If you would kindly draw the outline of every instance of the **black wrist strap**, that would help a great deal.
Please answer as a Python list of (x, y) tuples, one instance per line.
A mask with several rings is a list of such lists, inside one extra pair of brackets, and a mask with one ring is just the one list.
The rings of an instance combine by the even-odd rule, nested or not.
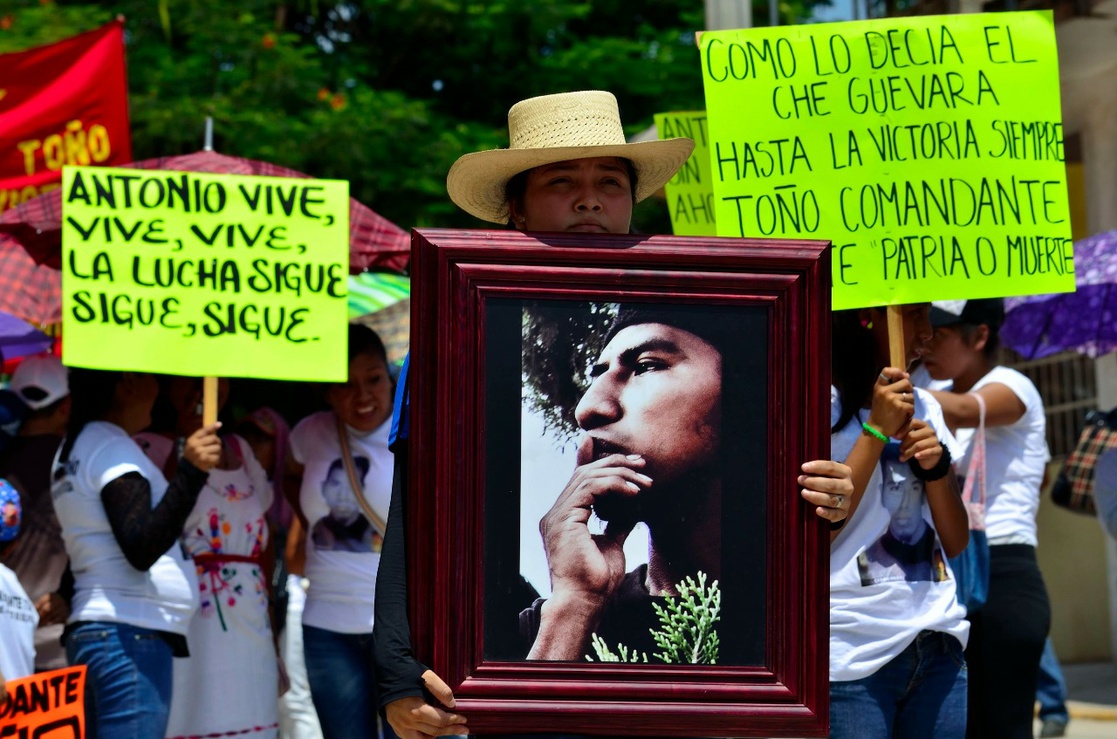
[(924, 469), (913, 456), (908, 462), (910, 469), (915, 477), (924, 482), (930, 482), (939, 480), (945, 477), (950, 472), (952, 460), (949, 450), (943, 445), (942, 451), (942, 455), (936, 465), (929, 469)]

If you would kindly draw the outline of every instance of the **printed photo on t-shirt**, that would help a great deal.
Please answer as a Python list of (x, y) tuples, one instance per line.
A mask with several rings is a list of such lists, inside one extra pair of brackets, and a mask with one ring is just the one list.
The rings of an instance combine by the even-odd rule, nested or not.
[[(322, 496), (331, 511), (312, 526), (312, 541), (318, 550), (358, 552), (380, 552), (382, 544), (382, 535), (375, 531), (363, 513), (356, 496), (359, 492), (354, 492), (343, 460), (339, 457), (329, 465), (325, 478), (321, 483)], [(358, 483), (363, 485), (370, 468), (370, 460), (363, 456), (355, 456), (353, 462)]]
[(907, 462), (899, 461), (899, 444), (889, 444), (881, 458), (882, 488), (882, 504), (889, 514), (889, 526), (881, 537), (857, 557), (862, 586), (894, 581), (924, 581), (941, 582), (948, 578), (944, 555), (932, 527), (923, 516), (924, 483), (914, 476)]

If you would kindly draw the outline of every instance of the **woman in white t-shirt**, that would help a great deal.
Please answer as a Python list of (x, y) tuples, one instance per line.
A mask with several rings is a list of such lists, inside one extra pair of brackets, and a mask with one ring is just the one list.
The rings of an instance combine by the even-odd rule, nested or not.
[(1050, 604), (1036, 558), (1036, 516), (1048, 455), (1043, 404), (1036, 388), (1022, 373), (996, 364), (998, 333), (1004, 314), (1001, 299), (937, 302), (931, 314), (935, 332), (924, 361), (933, 379), (954, 381), (951, 392), (936, 392), (948, 424), (955, 429), (965, 452), (962, 469), (967, 465), (974, 429), (979, 423), (979, 406), (971, 394), (981, 394), (986, 406), (986, 531), (990, 546), (990, 580), (987, 601), (981, 609), (969, 616), (973, 628), (966, 658), (970, 666), (969, 718), (970, 736), (1031, 737), (1036, 680), (1050, 621)]
[(377, 706), (372, 647), (375, 585), (391, 492), (393, 457), (388, 448), (393, 391), (385, 349), (379, 337), (366, 326), (350, 325), (348, 382), (330, 385), (325, 396), (331, 409), (304, 418), (291, 433), (291, 456), (300, 468), (301, 484), (292, 502), (307, 534), (305, 572), (310, 584), (303, 612), (304, 653), (311, 692), (325, 739), (371, 739), (377, 736)]
[(71, 614), (63, 638), (70, 664), (87, 664), (86, 708), (87, 735), (101, 739), (164, 739), (172, 690), (172, 656), (187, 656), (186, 629), (197, 604), (195, 574), (178, 541), (185, 521), (220, 454), (219, 423), (200, 428), (185, 441), (183, 459), (170, 483), (130, 437), (148, 427), (159, 385), (152, 374), (73, 369), (70, 378), (72, 409), (66, 435), (53, 465), (52, 495), (75, 580)]
[[(947, 559), (966, 547), (969, 526), (951, 467), (951, 455), (959, 452), (935, 401), (927, 392), (913, 388), (905, 368), (890, 367), (886, 313), (881, 309), (836, 312), (833, 317), (832, 459), (845, 462), (853, 471), (854, 493), (846, 523), (831, 536), (830, 692), (831, 737), (928, 737), (960, 739), (965, 735), (966, 670), (963, 655), (968, 629)], [(929, 303), (901, 306), (907, 364), (915, 360), (932, 331), (928, 319)]]

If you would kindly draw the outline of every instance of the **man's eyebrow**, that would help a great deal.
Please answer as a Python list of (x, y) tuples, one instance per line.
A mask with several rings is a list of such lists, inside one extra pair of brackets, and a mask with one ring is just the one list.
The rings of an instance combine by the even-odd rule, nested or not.
[[(675, 355), (682, 355), (683, 352), (675, 341), (659, 337), (653, 337), (622, 351), (618, 356), (618, 362), (623, 365), (631, 365), (643, 353), (649, 351), (657, 351)], [(604, 362), (596, 362), (591, 369), (590, 376), (596, 377), (608, 370), (608, 364)]]
[(536, 169), (542, 173), (558, 171), (569, 171), (577, 169), (578, 166), (573, 159), (569, 161), (563, 161), (541, 166)]
[(614, 171), (623, 173), (627, 175), (629, 169), (618, 162), (614, 163), (601, 163), (597, 166), (608, 171)]

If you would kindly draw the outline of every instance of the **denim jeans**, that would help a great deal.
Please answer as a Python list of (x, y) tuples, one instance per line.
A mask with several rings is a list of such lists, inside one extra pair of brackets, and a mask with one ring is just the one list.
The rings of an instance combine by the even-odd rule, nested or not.
[(962, 646), (955, 637), (940, 632), (923, 631), (902, 653), (868, 677), (852, 681), (830, 682), (830, 739), (862, 738), (887, 739), (891, 738), (962, 739), (965, 735), (967, 695), (967, 673)]
[(163, 739), (167, 726), (172, 689), (172, 651), (170, 646), (156, 631), (120, 623), (102, 622), (85, 622), (75, 627), (67, 634), (65, 646), (70, 665), (87, 664), (86, 693), (86, 735), (94, 739)]
[(1039, 678), (1037, 682), (1037, 699), (1040, 705), (1039, 716), (1041, 720), (1053, 719), (1065, 723), (1069, 723), (1069, 713), (1065, 702), (1067, 695), (1067, 690), (1061, 667), (1053, 647), (1050, 637), (1048, 637), (1045, 644), (1039, 667)]
[[(311, 695), (325, 739), (373, 739), (377, 737), (378, 701), (373, 667), (372, 634), (345, 634), (303, 625), (304, 654)], [(391, 739), (396, 736), (384, 721), (384, 737)]]

